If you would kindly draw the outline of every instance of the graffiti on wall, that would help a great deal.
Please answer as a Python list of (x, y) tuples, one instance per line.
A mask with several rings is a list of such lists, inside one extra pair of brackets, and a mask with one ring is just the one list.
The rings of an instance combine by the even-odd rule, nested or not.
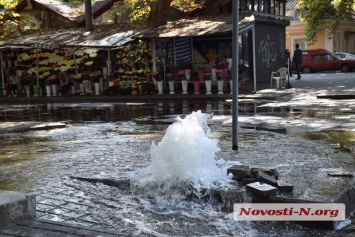
[(267, 67), (270, 67), (272, 63), (272, 62), (276, 61), (276, 46), (274, 41), (273, 43), (270, 39), (270, 36), (268, 35), (266, 39), (261, 41), (259, 47), (258, 52), (261, 53), (262, 57), (262, 62), (266, 64)]

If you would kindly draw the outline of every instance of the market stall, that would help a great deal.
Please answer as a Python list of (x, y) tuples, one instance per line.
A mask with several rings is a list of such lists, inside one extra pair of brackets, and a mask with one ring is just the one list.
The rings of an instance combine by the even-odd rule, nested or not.
[[(35, 87), (42, 89), (42, 93), (49, 95), (44, 88), (46, 84), (53, 84), (58, 83), (54, 75), (61, 71), (65, 71), (73, 80), (79, 84), (83, 82), (89, 82), (96, 83), (99, 79), (100, 87), (100, 93), (103, 93), (103, 80), (115, 80), (113, 66), (116, 62), (119, 52), (130, 55), (130, 61), (133, 56), (137, 56), (137, 52), (134, 54), (125, 51), (130, 44), (136, 45), (132, 36), (138, 31), (132, 30), (112, 29), (104, 32), (102, 28), (91, 32), (86, 32), (80, 29), (54, 32), (37, 35), (29, 35), (10, 40), (6, 42), (2, 42), (6, 50), (5, 55), (12, 54), (11, 60), (16, 67), (24, 84), (31, 84), (33, 89)], [(78, 90), (80, 94), (86, 94), (91, 93), (90, 86), (85, 86)], [(3, 79), (3, 87), (4, 89), (7, 68), (2, 67)], [(133, 61), (138, 65), (142, 65), (140, 61), (135, 58)], [(138, 68), (134, 65), (130, 70), (132, 72)], [(83, 92), (82, 88), (88, 88)], [(36, 82), (33, 81), (36, 76)], [(98, 94), (96, 90), (94, 94)]]

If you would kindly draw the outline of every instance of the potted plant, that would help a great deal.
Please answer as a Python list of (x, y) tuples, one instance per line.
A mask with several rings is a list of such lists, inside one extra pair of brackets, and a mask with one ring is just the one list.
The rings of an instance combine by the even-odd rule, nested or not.
[(204, 72), (203, 74), (203, 78), (205, 82), (206, 90), (206, 94), (212, 94), (211, 91), (211, 73), (207, 72)]
[(30, 93), (31, 83), (30, 76), (24, 75), (21, 78), (21, 82), (25, 89), (27, 97), (30, 97)]
[(161, 77), (159, 73), (160, 72), (152, 72), (152, 77), (156, 80), (158, 92), (158, 94), (163, 94), (163, 82)]
[(46, 78), (42, 76), (43, 79), (46, 87), (46, 93), (47, 97), (50, 97), (52, 93), (51, 94), (52, 90), (52, 86), (51, 88), (52, 82), (49, 78)]
[(182, 85), (183, 93), (181, 94), (187, 94), (187, 82), (186, 75), (184, 70), (179, 70), (178, 72), (178, 76), (181, 81)]
[(213, 63), (215, 64), (211, 64), (211, 63), (208, 65), (210, 69), (211, 77), (212, 80), (216, 80), (216, 74), (217, 64)]
[(50, 79), (52, 90), (52, 96), (57, 96), (58, 92), (58, 86), (60, 83), (58, 77), (55, 75), (50, 75), (48, 78), (49, 81)]
[(209, 53), (204, 56), (209, 60), (209, 61), (211, 64), (215, 64), (216, 60), (219, 56), (218, 54), (213, 53)]
[(168, 79), (170, 93), (168, 94), (175, 94), (174, 90), (174, 86), (175, 86), (173, 73), (167, 73), (165, 74), (167, 81)]

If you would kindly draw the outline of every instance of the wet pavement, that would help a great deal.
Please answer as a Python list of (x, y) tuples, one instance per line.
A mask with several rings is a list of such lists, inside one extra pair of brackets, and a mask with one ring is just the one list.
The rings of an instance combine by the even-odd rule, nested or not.
[[(172, 123), (174, 116), (188, 113), (197, 109), (216, 114), (209, 125), (214, 137), (218, 138), (221, 149), (217, 157), (226, 161), (221, 163), (222, 169), (239, 162), (254, 167), (265, 167), (276, 168), (280, 173), (281, 178), (296, 185), (291, 197), (302, 200), (331, 202), (343, 199), (345, 191), (353, 188), (353, 179), (341, 177), (329, 177), (329, 171), (354, 172), (355, 167), (353, 154), (345, 152), (336, 153), (331, 142), (340, 140), (314, 139), (305, 139), (296, 135), (302, 133), (309, 137), (309, 132), (327, 134), (324, 129), (353, 131), (354, 123), (355, 106), (352, 100), (340, 100), (318, 99), (317, 96), (340, 94), (347, 95), (355, 94), (354, 82), (355, 73), (346, 73), (327, 78), (328, 74), (314, 74), (304, 75), (300, 81), (291, 81), (293, 88), (285, 90), (264, 89), (255, 94), (245, 94), (240, 96), (240, 138), (238, 151), (231, 151), (231, 127), (230, 104), (218, 102), (230, 99), (231, 95), (216, 95), (217, 98), (200, 98), (205, 95), (187, 95), (179, 99), (196, 100), (214, 100), (210, 103), (199, 103), (197, 107), (194, 102), (187, 102), (187, 106), (176, 109), (175, 105), (158, 106), (147, 114), (133, 113), (133, 121), (117, 121), (113, 123), (100, 124), (94, 121), (84, 124), (79, 124), (89, 116), (82, 115), (82, 120), (77, 123), (66, 113), (60, 109), (70, 106), (75, 109), (73, 104), (82, 102), (75, 97), (68, 97), (67, 105), (56, 101), (61, 98), (45, 98), (44, 103), (52, 103), (51, 108), (57, 107), (55, 120), (62, 121), (69, 117), (68, 129), (56, 129), (47, 134), (38, 131), (16, 140), (14, 132), (25, 131), (29, 127), (42, 122), (38, 122), (39, 118), (44, 119), (46, 114), (36, 115), (31, 123), (17, 124), (7, 121), (0, 129), (6, 140), (14, 139), (19, 142), (32, 144), (32, 150), (23, 151), (9, 150), (9, 146), (1, 147), (7, 152), (24, 153), (23, 160), (12, 160), (16, 165), (7, 171), (5, 162), (1, 171), (3, 188), (27, 190), (37, 194), (37, 218), (106, 230), (107, 234), (155, 236), (192, 236), (330, 236), (355, 235), (353, 224), (339, 231), (326, 231), (315, 228), (301, 227), (292, 223), (268, 223), (236, 224), (227, 214), (210, 207), (203, 211), (195, 210), (191, 213), (184, 213), (186, 207), (177, 208), (167, 205), (174, 214), (170, 215), (167, 210), (159, 210), (150, 199), (131, 193), (127, 184), (129, 173), (149, 165), (150, 158), (146, 151), (150, 149), (151, 141), (160, 141), (168, 125)], [(95, 105), (99, 108), (109, 102), (124, 99), (101, 96), (90, 96), (90, 100), (84, 103), (102, 102)], [(171, 99), (170, 95), (149, 95), (140, 97), (146, 102), (157, 104), (163, 98)], [(103, 182), (87, 182), (73, 177), (114, 180), (121, 185), (115, 187)], [(113, 116), (108, 116), (107, 111), (99, 118), (111, 118), (107, 121), (116, 121)], [(11, 111), (17, 107), (2, 106), (1, 111)], [(25, 153), (36, 154), (36, 160), (26, 158)], [(348, 144), (354, 145), (353, 135), (349, 135)], [(29, 98), (17, 98), (14, 103), (24, 104), (20, 100)], [(6, 104), (7, 98), (1, 98), (0, 103)], [(24, 119), (19, 116), (12, 118), (18, 121)], [(210, 205), (201, 203), (198, 208)], [(202, 219), (198, 215), (209, 215)], [(61, 232), (61, 235), (75, 233)], [(27, 224), (18, 224), (16, 228)], [(163, 116), (169, 111), (170, 116)], [(111, 107), (108, 111), (116, 111)], [(121, 115), (126, 111), (121, 110)], [(36, 220), (42, 223), (46, 221)]]

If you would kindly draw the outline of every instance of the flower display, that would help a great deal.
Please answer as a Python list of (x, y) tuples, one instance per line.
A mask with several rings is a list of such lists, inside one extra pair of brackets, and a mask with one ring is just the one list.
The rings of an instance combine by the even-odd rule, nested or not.
[(226, 61), (221, 62), (219, 64), (219, 68), (228, 68), (228, 64), (230, 64)]
[(90, 73), (89, 72), (89, 76), (91, 80), (95, 83), (99, 82), (100, 80), (101, 75), (101, 71), (94, 71)]
[(178, 72), (178, 76), (180, 80), (186, 80), (185, 73), (185, 71), (183, 70), (179, 70)]
[(45, 85), (52, 85), (52, 80), (48, 79), (45, 79), (44, 83), (45, 81)]
[(204, 68), (204, 65), (201, 63), (195, 63), (197, 64), (193, 64), (193, 69), (195, 70), (199, 70)]
[(159, 73), (160, 72), (152, 72), (151, 74), (153, 78), (155, 78), (156, 81), (161, 81), (161, 77)]
[(221, 80), (222, 78), (222, 70), (220, 69), (216, 69), (216, 76), (218, 80)]
[(173, 74), (171, 73), (166, 73), (165, 75), (167, 80), (171, 81), (174, 80)]
[(22, 85), (27, 86), (25, 85), (30, 85), (34, 83), (34, 81), (32, 77), (33, 76), (27, 75), (23, 75), (21, 78)]
[[(57, 74), (62, 71), (67, 73), (70, 79), (77, 83), (81, 83), (86, 80), (93, 82), (98, 82), (103, 76), (103, 72), (107, 72), (110, 76), (105, 75), (110, 82), (115, 81), (120, 83), (119, 87), (123, 86), (125, 89), (134, 87), (138, 88), (138, 85), (147, 84), (153, 77), (160, 82), (163, 78), (161, 73), (151, 71), (150, 66), (152, 66), (152, 58), (150, 54), (152, 45), (149, 41), (139, 40), (138, 42), (117, 50), (115, 57), (107, 58), (106, 51), (95, 49), (84, 49), (72, 50), (57, 49), (53, 50), (45, 49), (25, 49), (14, 52), (10, 52), (6, 54), (7, 56), (13, 53), (11, 60), (17, 60), (13, 65), (18, 66), (24, 75), (20, 77), (24, 85), (30, 85), (32, 76), (35, 84), (38, 76), (40, 80), (40, 87), (46, 84), (50, 85), (59, 83), (59, 79), (57, 78)], [(112, 60), (112, 65), (120, 65), (111, 69), (115, 70), (108, 73), (109, 65), (106, 64)]]
[(211, 74), (207, 72), (204, 72), (203, 75), (203, 79), (206, 80), (211, 80)]
[(51, 82), (51, 84), (60, 84), (60, 82), (57, 76), (58, 75), (50, 75), (47, 80), (50, 80)]
[(204, 56), (208, 59), (216, 59), (220, 56), (218, 54), (210, 53), (209, 53)]

